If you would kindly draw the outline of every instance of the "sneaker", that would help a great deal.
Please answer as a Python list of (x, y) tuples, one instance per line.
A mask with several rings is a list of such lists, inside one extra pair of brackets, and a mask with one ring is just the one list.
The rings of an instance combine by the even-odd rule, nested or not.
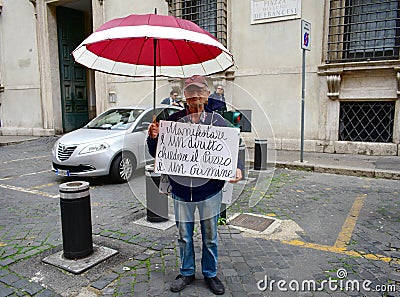
[(225, 289), (223, 283), (219, 280), (217, 276), (209, 278), (207, 277), (204, 278), (206, 283), (212, 292), (216, 295), (222, 295), (225, 293)]
[(195, 277), (195, 275), (188, 276), (184, 276), (179, 274), (171, 284), (170, 286), (170, 290), (173, 292), (178, 292), (185, 288), (187, 285), (194, 281)]

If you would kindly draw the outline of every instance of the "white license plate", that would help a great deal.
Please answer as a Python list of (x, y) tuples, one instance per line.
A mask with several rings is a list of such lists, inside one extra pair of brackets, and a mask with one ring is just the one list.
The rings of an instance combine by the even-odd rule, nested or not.
[(57, 175), (62, 176), (70, 176), (69, 170), (67, 170), (57, 169), (56, 172)]

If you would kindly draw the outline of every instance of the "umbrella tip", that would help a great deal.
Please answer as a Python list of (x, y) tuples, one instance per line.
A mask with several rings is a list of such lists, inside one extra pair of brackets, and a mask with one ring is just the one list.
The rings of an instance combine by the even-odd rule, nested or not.
[(157, 14), (157, 8), (154, 9), (154, 14)]

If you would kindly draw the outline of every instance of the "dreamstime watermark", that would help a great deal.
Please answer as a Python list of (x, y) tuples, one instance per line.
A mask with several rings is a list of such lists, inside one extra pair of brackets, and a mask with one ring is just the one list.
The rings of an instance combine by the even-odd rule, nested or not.
[(362, 290), (366, 292), (396, 292), (396, 284), (380, 285), (375, 285), (369, 280), (362, 280), (364, 281), (347, 279), (347, 271), (341, 267), (336, 274), (338, 279), (330, 277), (326, 280), (318, 282), (314, 280), (305, 280), (301, 281), (295, 280), (289, 280), (291, 281), (269, 279), (267, 275), (261, 280), (257, 282), (257, 288), (261, 291), (280, 291), (284, 292), (288, 291), (297, 292), (308, 292), (329, 290), (333, 292), (337, 291), (352, 292), (359, 292)]

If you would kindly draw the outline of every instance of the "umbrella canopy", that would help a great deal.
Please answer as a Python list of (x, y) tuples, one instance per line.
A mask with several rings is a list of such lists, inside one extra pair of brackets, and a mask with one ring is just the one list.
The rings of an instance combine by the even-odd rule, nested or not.
[(133, 14), (126, 17), (114, 19), (105, 23), (81, 43), (72, 53), (77, 62), (89, 68), (113, 74), (136, 77), (164, 76), (182, 78), (194, 75), (208, 75), (226, 70), (234, 64), (232, 54), (212, 35), (192, 22), (174, 17), (154, 14), (140, 15)]

